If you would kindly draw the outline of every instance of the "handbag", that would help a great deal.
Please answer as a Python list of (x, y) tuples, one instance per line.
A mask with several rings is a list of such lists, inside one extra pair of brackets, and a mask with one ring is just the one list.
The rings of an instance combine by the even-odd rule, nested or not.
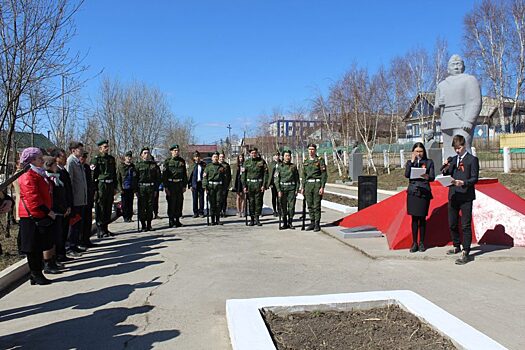
[(22, 203), (28, 214), (30, 218), (34, 221), (36, 226), (39, 227), (50, 227), (54, 222), (55, 221), (48, 216), (47, 216), (41, 219), (38, 219), (32, 216), (23, 198), (19, 198), (22, 200)]

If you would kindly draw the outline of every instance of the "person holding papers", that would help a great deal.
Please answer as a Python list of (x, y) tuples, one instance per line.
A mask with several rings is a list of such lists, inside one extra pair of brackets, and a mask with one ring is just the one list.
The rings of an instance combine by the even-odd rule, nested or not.
[[(412, 234), (413, 242), (409, 252), (425, 251), (424, 243), (426, 228), (426, 218), (429, 209), (430, 201), (433, 198), (429, 182), (434, 181), (435, 177), (434, 164), (432, 160), (427, 157), (426, 150), (422, 142), (416, 142), (412, 148), (412, 154), (411, 159), (407, 161), (405, 169), (405, 177), (409, 178), (409, 183), (407, 191), (407, 213), (412, 216)], [(419, 233), (419, 244), (418, 241), (418, 231)]]
[[(451, 159), (446, 161), (443, 167), (443, 175), (452, 175), (452, 186), (449, 187), (448, 200), (448, 221), (454, 248), (448, 251), (447, 254), (452, 255), (462, 252), (461, 257), (456, 260), (456, 264), (463, 265), (470, 261), (470, 256), (469, 256), (472, 237), (471, 221), (473, 200), (475, 199), (475, 185), (478, 181), (479, 173), (479, 159), (466, 151), (466, 144), (465, 137), (461, 135), (454, 135), (452, 145), (457, 155)], [(463, 251), (461, 251), (460, 238), (458, 228), (459, 213), (461, 210), (461, 225), (463, 236)]]

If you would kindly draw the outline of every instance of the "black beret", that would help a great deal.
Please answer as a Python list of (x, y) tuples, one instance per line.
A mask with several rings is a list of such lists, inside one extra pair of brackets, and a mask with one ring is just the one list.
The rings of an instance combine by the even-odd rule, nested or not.
[(308, 143), (308, 148), (312, 147), (316, 149), (317, 149), (317, 145), (314, 143), (310, 143), (309, 145)]

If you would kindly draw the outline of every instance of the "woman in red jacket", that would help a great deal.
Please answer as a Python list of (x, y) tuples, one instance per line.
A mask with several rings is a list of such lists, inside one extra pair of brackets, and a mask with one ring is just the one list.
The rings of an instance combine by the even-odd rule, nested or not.
[(52, 210), (52, 189), (50, 181), (45, 175), (43, 155), (39, 148), (32, 147), (24, 149), (20, 157), (20, 161), (23, 166), (30, 164), (31, 168), (18, 179), (20, 187), (20, 200), (19, 209), (20, 219), (19, 230), (20, 242), (20, 251), (26, 254), (30, 271), (30, 278), (31, 284), (48, 284), (52, 282), (45, 277), (42, 272), (43, 251), (50, 249), (53, 245), (53, 240), (51, 231), (51, 227), (48, 223), (55, 219), (55, 214)]

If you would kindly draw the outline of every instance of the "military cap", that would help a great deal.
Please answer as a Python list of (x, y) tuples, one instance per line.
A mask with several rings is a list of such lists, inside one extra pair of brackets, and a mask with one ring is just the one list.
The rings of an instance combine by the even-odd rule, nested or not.
[(254, 152), (258, 152), (258, 148), (256, 147), (251, 147), (253, 148), (249, 149), (249, 152), (256, 151)]
[(98, 145), (96, 146), (101, 146), (105, 144), (107, 144), (110, 142), (106, 139), (103, 139), (99, 140), (96, 144)]
[(213, 155), (215, 155), (219, 156), (220, 155), (218, 151), (214, 152)]
[(125, 154), (125, 156), (130, 157), (132, 157), (132, 151), (127, 151)]
[(194, 157), (200, 157), (200, 152), (196, 150), (193, 154)]
[(283, 156), (286, 152), (287, 153), (291, 155), (292, 152), (290, 151), (292, 150), (286, 149), (284, 150), (283, 151)]
[(314, 143), (310, 143), (309, 145), (308, 143), (308, 148), (312, 147), (316, 149), (317, 149), (317, 145)]
[(150, 151), (149, 147), (143, 147), (140, 152), (141, 155), (144, 151), (148, 150), (146, 151)]
[(169, 149), (171, 151), (175, 149), (179, 149), (179, 145), (177, 144), (172, 144)]

